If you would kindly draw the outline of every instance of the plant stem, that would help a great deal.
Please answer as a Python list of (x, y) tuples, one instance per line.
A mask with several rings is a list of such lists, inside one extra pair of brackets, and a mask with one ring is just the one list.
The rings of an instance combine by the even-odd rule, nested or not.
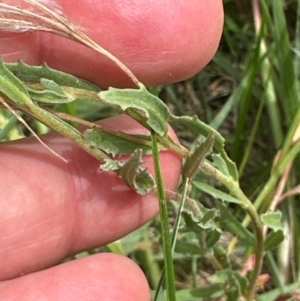
[(47, 111), (35, 105), (31, 105), (26, 107), (28, 113), (48, 126), (76, 143), (82, 148), (90, 154), (101, 162), (110, 158), (106, 154), (97, 148), (93, 147), (90, 143), (83, 138), (81, 133), (76, 129), (58, 118)]
[[(181, 220), (181, 218), (184, 206), (187, 198), (189, 182), (189, 178), (186, 178), (183, 187), (183, 192), (181, 196), (180, 194), (180, 203), (178, 211), (174, 225), (172, 233), (171, 241), (172, 255), (174, 253), (176, 245), (176, 241), (178, 233)], [(154, 301), (156, 301), (161, 300), (165, 284), (165, 268), (164, 268), (155, 294)], [(167, 196), (167, 199), (170, 199), (166, 190), (165, 192)]]
[(249, 199), (245, 195), (239, 187), (237, 182), (226, 176), (207, 162), (203, 162), (202, 169), (205, 172), (221, 182), (225, 186), (227, 187), (232, 194), (237, 198), (242, 201), (241, 205), (244, 209), (249, 215), (253, 223), (254, 228), (256, 237), (255, 258), (255, 262), (251, 276), (247, 293), (246, 298), (247, 301), (252, 301), (254, 300), (256, 284), (261, 271), (263, 259), (263, 243), (264, 239), (263, 230), (263, 225), (257, 212), (255, 208)]
[(167, 291), (168, 301), (176, 301), (175, 288), (175, 284), (174, 269), (172, 257), (172, 251), (170, 234), (168, 218), (167, 205), (163, 183), (160, 167), (157, 138), (156, 136), (157, 134), (153, 131), (151, 131), (152, 148), (154, 165), (156, 181), (158, 200), (159, 198), (160, 214), (161, 232), (165, 266)]

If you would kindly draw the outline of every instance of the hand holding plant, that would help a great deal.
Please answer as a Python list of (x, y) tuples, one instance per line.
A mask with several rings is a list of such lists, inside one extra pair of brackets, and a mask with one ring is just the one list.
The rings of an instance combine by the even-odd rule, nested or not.
[[(0, 254), (2, 259), (0, 266), (0, 294), (8, 300), (20, 294), (20, 288), (27, 287), (22, 293), (22, 299), (38, 299), (47, 295), (51, 301), (62, 295), (65, 299), (131, 300), (150, 300), (146, 282), (140, 271), (133, 263), (118, 255), (99, 254), (50, 268), (67, 256), (118, 239), (152, 218), (158, 211), (157, 199), (152, 195), (140, 196), (130, 189), (114, 174), (99, 171), (99, 162), (66, 138), (52, 133), (43, 137), (43, 141), (54, 151), (68, 161), (68, 165), (53, 155), (33, 138), (1, 144), (0, 202), (1, 214)], [(142, 2), (135, 7), (136, 3), (120, 1), (78, 2), (75, 6), (72, 1), (60, 1), (68, 18), (82, 28), (94, 40), (120, 58), (143, 83), (149, 85), (159, 84), (181, 80), (191, 76), (205, 65), (215, 52), (222, 28), (222, 16), (221, 1), (197, 1), (187, 4), (176, 4), (172, 1), (157, 2), (153, 7)], [(133, 83), (110, 61), (84, 46), (48, 33), (34, 32), (17, 33), (0, 32), (0, 53), (5, 62), (13, 62), (20, 58), (30, 64), (38, 65), (45, 61), (52, 67), (89, 80), (102, 87), (112, 86), (127, 87)], [(161, 152), (160, 158), (165, 187), (174, 191), (180, 172), (180, 157), (170, 150)], [(135, 134), (145, 134), (145, 129), (128, 117), (123, 115), (101, 121), (102, 126)], [(144, 159), (149, 171), (153, 171), (151, 156)], [(29, 275), (14, 279), (23, 274)]]

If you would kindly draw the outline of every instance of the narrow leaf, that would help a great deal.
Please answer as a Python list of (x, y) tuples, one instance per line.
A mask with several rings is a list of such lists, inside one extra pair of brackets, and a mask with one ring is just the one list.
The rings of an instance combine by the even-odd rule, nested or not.
[(10, 99), (18, 104), (24, 105), (28, 104), (32, 102), (25, 86), (15, 75), (6, 68), (1, 58), (0, 59), (0, 91)]
[(57, 93), (58, 94), (63, 94), (61, 95), (65, 94), (63, 90), (55, 81), (44, 78), (42, 78), (41, 77), (40, 82), (46, 89)]
[(217, 206), (220, 211), (220, 220), (225, 230), (227, 230), (235, 235), (243, 242), (248, 246), (253, 246), (255, 241), (254, 238), (253, 234), (247, 230), (235, 216), (230, 212), (226, 206), (224, 206), (221, 202), (217, 202)]
[(176, 243), (175, 250), (176, 253), (187, 254), (192, 255), (196, 255), (198, 256), (202, 254), (203, 252), (200, 248), (198, 244), (198, 243), (195, 242), (195, 243), (187, 241), (178, 240)]
[(208, 248), (212, 248), (219, 240), (221, 236), (222, 231), (220, 230), (222, 229), (211, 229), (207, 234), (205, 240), (207, 249)]
[(196, 187), (202, 191), (205, 192), (210, 195), (217, 199), (219, 199), (227, 202), (239, 204), (244, 204), (240, 200), (232, 196), (213, 187), (203, 182), (197, 181), (193, 181), (193, 183), (195, 186)]
[(198, 135), (200, 134), (206, 137), (207, 137), (212, 131), (215, 137), (215, 143), (214, 145), (216, 149), (220, 154), (226, 163), (231, 176), (234, 180), (238, 180), (238, 174), (235, 163), (231, 161), (226, 152), (224, 147), (225, 139), (214, 129), (208, 125), (201, 121), (195, 116), (193, 117), (183, 116), (179, 117), (171, 114), (170, 119), (170, 123), (174, 122), (174, 124), (181, 124), (187, 127), (192, 130), (192, 131)]
[(279, 230), (275, 232), (273, 231), (268, 234), (264, 242), (264, 251), (268, 251), (274, 248), (280, 244), (284, 239), (285, 238), (282, 230)]
[(87, 90), (92, 91), (99, 92), (100, 88), (93, 84), (87, 81), (71, 75), (48, 67), (46, 63), (41, 66), (32, 66), (28, 65), (21, 61), (16, 62), (18, 63), (6, 63), (5, 66), (18, 78), (23, 82), (27, 82), (40, 83), (41, 78), (55, 81), (55, 82), (60, 84), (60, 86), (65, 86)]
[(141, 84), (139, 89), (121, 89), (111, 88), (107, 91), (103, 91), (98, 94), (102, 101), (106, 103), (114, 106), (124, 111), (131, 109), (135, 110), (136, 112), (141, 113), (146, 119), (147, 125), (159, 135), (162, 136), (166, 133), (168, 129), (167, 124), (170, 114), (168, 107), (157, 97), (148, 92), (146, 88)]
[[(55, 89), (53, 90), (48, 89), (46, 90), (37, 90), (27, 87), (27, 90), (32, 100), (35, 101), (45, 103), (54, 104), (67, 103), (72, 102), (76, 99), (70, 95), (67, 95), (57, 84), (57, 87), (52, 87)], [(55, 84), (56, 85), (53, 81), (52, 83), (53, 85)], [(48, 83), (50, 82), (49, 80)]]
[(218, 284), (212, 284), (212, 285), (200, 287), (191, 291), (192, 296), (203, 298), (205, 300), (215, 297), (215, 298), (224, 294), (224, 289), (222, 285)]
[(212, 148), (214, 144), (214, 136), (213, 132), (210, 132), (204, 142), (199, 145), (191, 155), (187, 158), (185, 163), (183, 167), (182, 173), (183, 179), (189, 178), (192, 179), (193, 177), (200, 168), (201, 170), (201, 166), (206, 156), (209, 155), (212, 150)]

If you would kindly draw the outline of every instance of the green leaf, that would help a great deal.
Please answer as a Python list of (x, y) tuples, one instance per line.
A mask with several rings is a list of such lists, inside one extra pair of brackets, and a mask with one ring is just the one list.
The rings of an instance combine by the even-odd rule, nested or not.
[(238, 204), (243, 204), (243, 202), (236, 198), (209, 185), (203, 182), (197, 181), (193, 181), (193, 183), (195, 186), (196, 187), (202, 191), (203, 191), (217, 199), (220, 199), (227, 202)]
[(18, 104), (22, 105), (31, 104), (32, 102), (30, 98), (29, 94), (24, 84), (11, 72), (6, 68), (1, 58), (0, 59), (0, 91), (10, 99)]
[(222, 285), (218, 284), (213, 284), (211, 285), (200, 287), (191, 291), (192, 296), (203, 298), (204, 300), (208, 300), (210, 298), (215, 298), (220, 296), (224, 294), (224, 289)]
[(230, 174), (228, 168), (228, 167), (225, 161), (220, 154), (212, 154), (211, 156), (213, 160), (212, 165), (215, 167), (225, 175), (230, 176)]
[(183, 179), (189, 178), (191, 179), (200, 168), (205, 158), (212, 150), (212, 148), (214, 144), (214, 136), (213, 132), (210, 132), (204, 142), (199, 145), (195, 150), (186, 160), (182, 170), (182, 175)]
[(207, 247), (213, 246), (218, 240), (220, 236), (221, 230), (216, 223), (216, 219), (217, 219), (219, 214), (216, 209), (211, 209), (205, 208), (202, 204), (198, 204), (201, 213), (197, 215), (193, 213), (195, 212), (185, 210), (182, 212), (182, 216), (184, 219), (186, 224), (182, 232), (187, 232), (191, 231), (195, 233), (201, 233), (205, 232), (206, 238)]
[(248, 279), (244, 276), (240, 275), (240, 273), (229, 268), (228, 269), (224, 269), (222, 270), (216, 271), (213, 275), (209, 276), (209, 280), (214, 283), (216, 283), (220, 285), (222, 284), (224, 288), (226, 293), (235, 292), (233, 291), (238, 290), (239, 294), (244, 294), (247, 288), (248, 284)]
[(253, 246), (255, 242), (253, 234), (247, 230), (235, 216), (229, 211), (227, 207), (222, 204), (221, 202), (217, 202), (217, 206), (219, 210), (220, 214), (220, 220), (225, 230), (226, 230), (235, 235), (243, 242), (248, 246)]
[(45, 79), (52, 80), (59, 84), (60, 86), (64, 86), (82, 89), (92, 91), (99, 92), (100, 88), (93, 84), (87, 81), (71, 75), (48, 67), (46, 63), (41, 66), (32, 66), (28, 65), (21, 61), (16, 62), (18, 63), (6, 63), (5, 66), (18, 78), (23, 82), (27, 82), (40, 83), (41, 79)]
[(123, 89), (111, 88), (107, 91), (102, 91), (98, 94), (101, 100), (108, 104), (115, 106), (123, 111), (131, 109), (138, 113), (142, 113), (143, 117), (147, 125), (159, 135), (162, 136), (166, 133), (168, 129), (167, 124), (170, 114), (168, 107), (157, 97), (148, 92), (146, 88), (141, 84), (139, 89)]
[(104, 171), (116, 171), (120, 170), (123, 166), (123, 163), (116, 160), (110, 159), (105, 159), (103, 164), (100, 165), (100, 169)]
[(234, 180), (238, 180), (238, 174), (235, 163), (229, 159), (229, 158), (224, 148), (225, 139), (214, 129), (208, 125), (201, 121), (195, 116), (193, 117), (183, 116), (179, 117), (171, 114), (170, 118), (170, 122), (176, 124), (180, 124), (187, 127), (193, 131), (198, 135), (200, 134), (206, 137), (212, 132), (214, 134), (215, 138), (215, 145), (214, 145), (216, 149), (220, 154), (226, 163), (231, 176)]
[(62, 94), (62, 95), (66, 93), (63, 90), (55, 81), (44, 78), (41, 78), (40, 82), (46, 89), (57, 93), (58, 94)]
[(212, 297), (216, 297), (220, 295), (214, 296), (214, 289), (216, 293), (221, 292), (225, 295), (235, 299), (227, 299), (230, 300), (237, 300), (237, 296), (244, 295), (248, 286), (248, 281), (246, 277), (242, 276), (237, 272), (230, 269), (222, 269), (224, 270), (217, 271), (212, 275), (208, 279), (212, 284), (203, 288), (200, 288), (193, 291), (192, 292), (193, 295), (204, 298), (206, 300)]
[(218, 227), (218, 230), (214, 229), (212, 229), (209, 231), (208, 232), (205, 239), (206, 243), (206, 247), (209, 248), (213, 247), (219, 240), (221, 236), (222, 231)]
[(232, 286), (228, 289), (225, 291), (226, 299), (227, 300), (239, 300), (240, 295), (240, 291), (238, 285), (236, 286)]
[(269, 233), (264, 241), (264, 251), (268, 251), (279, 245), (284, 239), (285, 238), (282, 230), (279, 230), (275, 232), (273, 231)]
[[(191, 294), (190, 289), (181, 289), (176, 291), (176, 297), (178, 301), (200, 301), (199, 298), (191, 296)], [(161, 296), (159, 300), (158, 298), (157, 300), (162, 301), (168, 301), (167, 299), (167, 295), (165, 294)], [(150, 299), (155, 301), (154, 297), (156, 293), (157, 292), (155, 292), (151, 290), (151, 293), (152, 299)]]
[(67, 103), (72, 102), (76, 99), (74, 97), (65, 93), (61, 87), (54, 82), (55, 81), (45, 79), (41, 79), (42, 86), (43, 86), (47, 89), (45, 90), (38, 90), (27, 87), (27, 89), (32, 100), (39, 102), (52, 104)]
[(218, 261), (224, 269), (228, 268), (232, 268), (231, 262), (226, 249), (225, 251), (224, 247), (220, 245), (222, 244), (215, 244), (213, 248), (214, 252), (214, 255)]
[(281, 221), (282, 217), (282, 215), (281, 211), (273, 211), (271, 212), (267, 212), (263, 214), (261, 214), (261, 221), (269, 228), (275, 231), (282, 230), (283, 230)]
[(193, 243), (189, 241), (185, 241), (179, 240), (176, 242), (175, 251), (177, 253), (193, 255), (197, 255), (198, 256), (202, 254), (203, 253), (201, 249), (199, 247), (197, 243)]
[[(105, 132), (101, 132), (96, 129), (89, 129), (84, 132), (84, 138), (88, 141), (94, 146), (111, 155), (114, 157), (117, 155), (129, 154), (133, 153), (137, 149), (141, 149), (144, 154), (151, 154), (151, 146), (146, 144), (150, 142), (150, 137), (148, 136), (131, 135), (127, 134), (129, 140), (124, 137), (117, 136), (118, 133), (115, 134)], [(138, 140), (141, 142), (145, 142), (144, 144), (134, 141)], [(123, 133), (119, 133), (121, 136)], [(148, 140), (142, 140), (146, 138)]]
[(141, 166), (143, 162), (142, 159), (142, 150), (137, 148), (130, 157), (129, 160), (124, 163), (111, 159), (106, 159), (104, 163), (99, 166), (104, 171), (115, 171), (123, 180), (128, 186), (136, 190), (136, 192), (142, 195), (149, 193), (154, 187), (155, 183), (151, 175), (143, 168)]

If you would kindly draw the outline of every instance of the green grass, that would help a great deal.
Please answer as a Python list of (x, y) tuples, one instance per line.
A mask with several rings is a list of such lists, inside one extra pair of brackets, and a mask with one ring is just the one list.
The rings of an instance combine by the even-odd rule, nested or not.
[[(176, 84), (153, 89), (169, 106), (175, 115), (197, 115), (199, 119), (221, 133), (226, 140), (225, 149), (237, 166), (240, 187), (256, 209), (257, 214), (264, 214), (270, 210), (279, 210), (282, 214), (282, 219), (286, 239), (276, 247), (282, 236), (276, 225), (271, 221), (267, 238), (264, 243), (266, 250), (263, 263), (262, 272), (267, 278), (260, 277), (257, 290), (258, 300), (270, 301), (285, 293), (287, 297), (279, 300), (288, 300), (296, 290), (300, 291), (300, 223), (299, 190), (293, 190), (300, 182), (300, 160), (298, 155), (300, 148), (297, 133), (300, 122), (300, 1), (260, 0), (260, 14), (255, 16), (262, 26), (254, 22), (251, 0), (243, 1), (226, 0), (224, 4), (226, 14), (223, 38), (216, 56), (207, 67), (192, 79)], [(220, 296), (227, 300), (239, 300), (248, 290), (250, 275), (241, 273), (246, 269), (245, 264), (255, 249), (255, 228), (247, 215), (238, 202), (232, 202), (231, 196), (238, 197), (233, 192), (229, 195), (228, 190), (215, 179), (210, 177), (202, 169), (191, 181), (190, 198), (196, 200), (197, 208), (190, 206), (188, 212), (182, 214), (183, 220), (180, 227), (173, 256), (176, 286), (176, 297), (177, 301), (216, 299)], [(134, 259), (144, 270), (154, 295), (158, 288), (163, 267), (163, 252), (157, 219), (126, 237), (101, 249), (119, 253)], [(80, 103), (58, 105), (60, 110), (88, 120), (95, 120), (110, 116), (116, 112), (109, 107), (90, 103), (91, 109)], [(0, 114), (0, 140), (10, 140), (22, 137), (22, 129), (11, 114), (3, 110)], [(198, 136), (184, 126), (173, 124), (183, 145), (196, 149), (199, 142), (203, 141), (203, 135)], [(169, 223), (174, 226), (179, 207), (177, 200), (169, 203)], [(213, 155), (208, 158), (226, 173), (226, 165), (219, 155)], [(31, 122), (37, 133), (44, 133), (45, 129), (40, 124)], [(202, 214), (202, 219), (194, 223), (197, 209)], [(281, 199), (285, 191), (290, 193)]]
[[(293, 138), (299, 124), (300, 95), (299, 90), (300, 4), (296, 1), (260, 1), (262, 29), (255, 31), (254, 19), (251, 10), (251, 1), (245, 1), (241, 11), (236, 1), (226, 1), (225, 8), (226, 15), (224, 33), (218, 52), (212, 62), (199, 74), (191, 80), (163, 88), (162, 96), (177, 114), (192, 115), (196, 112), (199, 118), (221, 132), (226, 140), (226, 148), (231, 159), (236, 162), (240, 177), (240, 184), (246, 194), (255, 205), (259, 213), (264, 213), (273, 204), (280, 180), (288, 162), (292, 163), (291, 172), (283, 179), (285, 184), (281, 194), (292, 189), (299, 184), (299, 150)], [(295, 289), (300, 289), (300, 278), (299, 197), (297, 193), (286, 197), (275, 207), (281, 211), (285, 227), (286, 239), (279, 247), (267, 252), (264, 257), (263, 272), (271, 277), (258, 291), (260, 300), (275, 300), (277, 296), (284, 292), (292, 292), (291, 286)], [(175, 255), (177, 266), (178, 288), (185, 289), (181, 296), (178, 292), (178, 300), (193, 300), (186, 295), (188, 290), (201, 286), (207, 281), (206, 276), (215, 274), (215, 269), (205, 256), (192, 251), (200, 244), (196, 237), (186, 236), (180, 237), (183, 242), (187, 240), (191, 242), (190, 250), (179, 250)], [(222, 225), (224, 232), (219, 246), (226, 255), (226, 260), (230, 262), (231, 269), (240, 269), (252, 248), (247, 247), (241, 233), (238, 242), (232, 249), (232, 254), (227, 253), (232, 238), (226, 231), (234, 234), (241, 230), (239, 226), (244, 219), (242, 211), (236, 206), (226, 206), (236, 223), (232, 219), (231, 226)], [(195, 185), (190, 195), (210, 208), (215, 208), (219, 202), (197, 189), (197, 184), (202, 182), (205, 176), (200, 174), (194, 181)], [(178, 128), (179, 135), (184, 144), (189, 146), (192, 141), (191, 135), (182, 128)], [(283, 151), (281, 157), (277, 163), (275, 158), (279, 151)], [(274, 173), (274, 164), (280, 167), (278, 173)], [(246, 220), (244, 223), (252, 233), (252, 228)]]

